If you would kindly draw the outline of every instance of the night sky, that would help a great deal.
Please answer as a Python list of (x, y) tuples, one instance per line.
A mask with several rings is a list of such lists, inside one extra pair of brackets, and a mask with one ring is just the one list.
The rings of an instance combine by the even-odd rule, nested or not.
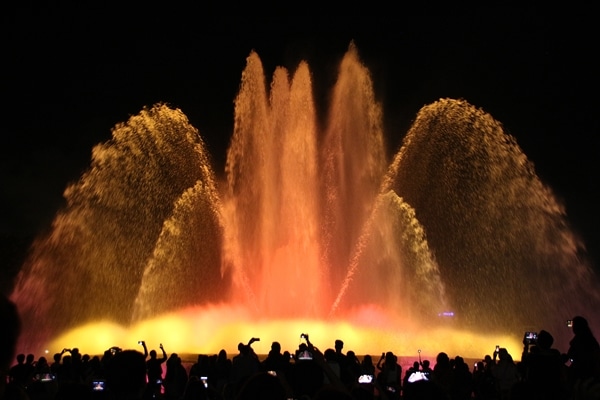
[(316, 101), (321, 112), (326, 109), (329, 90), (336, 79), (338, 63), (353, 40), (361, 58), (372, 73), (377, 99), (382, 103), (390, 157), (398, 148), (419, 108), (443, 97), (462, 98), (491, 114), (514, 136), (542, 179), (566, 206), (568, 219), (587, 244), (589, 255), (598, 270), (600, 238), (597, 232), (600, 221), (598, 185), (600, 151), (598, 118), (599, 92), (598, 29), (591, 10), (490, 7), (470, 9), (455, 6), (438, 9), (380, 11), (378, 16), (285, 16), (261, 17), (216, 15), (197, 8), (178, 9), (168, 6), (108, 10), (99, 8), (64, 9), (9, 5), (1, 12), (2, 78), (2, 141), (0, 160), (0, 222), (2, 291), (10, 291), (11, 281), (31, 240), (49, 227), (56, 212), (63, 204), (62, 192), (69, 182), (76, 181), (89, 165), (93, 146), (111, 138), (111, 127), (159, 101), (181, 109), (207, 142), (217, 174), (221, 174), (233, 124), (233, 105), (247, 57), (253, 49), (260, 55), (268, 76), (279, 64), (293, 70), (300, 60), (307, 60), (314, 76)]

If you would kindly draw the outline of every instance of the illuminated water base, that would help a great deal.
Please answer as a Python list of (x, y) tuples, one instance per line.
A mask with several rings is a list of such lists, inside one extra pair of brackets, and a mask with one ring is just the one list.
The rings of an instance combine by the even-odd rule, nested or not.
[(257, 354), (267, 354), (273, 341), (281, 343), (283, 351), (294, 352), (302, 341), (299, 334), (308, 333), (313, 344), (322, 351), (333, 346), (336, 339), (344, 339), (344, 351), (352, 350), (358, 355), (371, 354), (374, 358), (383, 352), (391, 351), (400, 356), (416, 356), (421, 349), (423, 357), (433, 359), (442, 350), (451, 356), (460, 355), (466, 358), (482, 358), (487, 354), (491, 355), (496, 344), (508, 349), (510, 353), (518, 357), (522, 349), (521, 338), (513, 335), (494, 334), (462, 329), (450, 320), (429, 329), (415, 326), (408, 321), (400, 321), (397, 317), (374, 305), (360, 308), (351, 315), (329, 321), (305, 319), (268, 319), (256, 321), (247, 317), (252, 311), (244, 308), (224, 305), (206, 308), (191, 307), (181, 311), (146, 320), (131, 326), (125, 327), (109, 322), (92, 323), (72, 330), (49, 343), (47, 348), (50, 353), (71, 347), (78, 347), (90, 354), (101, 354), (107, 349), (116, 345), (141, 350), (137, 344), (138, 340), (145, 340), (149, 348), (157, 348), (162, 342), (168, 353), (191, 354), (215, 354), (224, 348), (230, 356), (237, 354), (237, 343), (248, 341), (252, 336), (262, 339), (252, 345)]

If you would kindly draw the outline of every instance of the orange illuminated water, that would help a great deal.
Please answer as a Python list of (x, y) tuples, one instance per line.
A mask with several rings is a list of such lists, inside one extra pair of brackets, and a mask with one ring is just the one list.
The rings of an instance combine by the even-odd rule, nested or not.
[(565, 212), (516, 143), (490, 115), (462, 100), (443, 99), (422, 108), (394, 157), (388, 160), (386, 139), (404, 133), (384, 132), (382, 106), (376, 99), (370, 73), (360, 60), (353, 44), (341, 61), (325, 121), (318, 121), (310, 68), (304, 61), (292, 72), (278, 67), (268, 82), (258, 54), (250, 53), (235, 103), (234, 126), (222, 180), (218, 180), (202, 137), (181, 111), (158, 103), (114, 127), (111, 140), (94, 147), (90, 169), (65, 190), (66, 207), (57, 213), (50, 231), (36, 239), (12, 295), (23, 316), (22, 348), (35, 353), (77, 346), (86, 353), (99, 353), (112, 346), (135, 348), (139, 339), (155, 348), (162, 342), (170, 353), (216, 353), (223, 348), (233, 354), (238, 344), (258, 336), (262, 340), (253, 346), (258, 353), (267, 353), (273, 340), (292, 352), (298, 345), (300, 333), (310, 333), (312, 343), (324, 350), (340, 338), (358, 354), (415, 354), (418, 349), (432, 356), (440, 352), (480, 359), (499, 343), (518, 358), (523, 331), (549, 329), (559, 341), (570, 335), (562, 323), (577, 314), (590, 315), (600, 306), (597, 279), (581, 256), (585, 248), (569, 226)]

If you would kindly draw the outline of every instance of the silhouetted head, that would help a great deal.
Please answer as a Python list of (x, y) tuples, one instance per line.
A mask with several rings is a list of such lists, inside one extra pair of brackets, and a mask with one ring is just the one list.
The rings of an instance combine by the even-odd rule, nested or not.
[(21, 364), (25, 362), (25, 358), (26, 358), (25, 354), (21, 353), (16, 356), (17, 363)]
[(337, 360), (336, 353), (337, 352), (333, 349), (329, 348), (325, 350), (324, 354), (323, 354), (326, 361), (333, 362)]
[(275, 341), (276, 342), (272, 342), (271, 349), (274, 352), (279, 353), (281, 351), (281, 347), (280, 343)]
[(498, 353), (498, 357), (500, 361), (512, 362), (513, 361), (512, 357), (508, 352), (506, 348), (500, 348)]
[(450, 360), (448, 355), (444, 352), (441, 352), (437, 355), (436, 360), (436, 364), (441, 365), (448, 365), (450, 364)]
[(157, 352), (155, 350), (151, 350), (150, 353), (149, 352), (151, 358), (154, 359), (157, 357)]
[(245, 345), (243, 345), (240, 350), (240, 353), (243, 355), (247, 355), (251, 353), (251, 346)]
[(344, 343), (342, 340), (338, 339), (336, 340), (335, 341), (335, 349), (338, 353), (339, 352), (343, 349)]
[(397, 359), (393, 352), (390, 351), (385, 354), (385, 363), (392, 364), (390, 363), (395, 363)]
[(356, 361), (357, 358), (355, 352), (351, 350), (349, 350), (346, 354), (349, 360)]
[(591, 333), (588, 322), (585, 318), (580, 316), (577, 316), (573, 318), (572, 323), (572, 329), (574, 334), (577, 335)]
[(553, 336), (548, 332), (544, 330), (542, 330), (538, 333), (537, 342), (537, 346), (542, 349), (550, 349), (553, 343)]

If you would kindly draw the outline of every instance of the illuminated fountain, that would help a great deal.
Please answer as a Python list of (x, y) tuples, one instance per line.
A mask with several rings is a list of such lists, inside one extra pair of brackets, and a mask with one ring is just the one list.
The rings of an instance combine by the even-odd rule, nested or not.
[(21, 309), (25, 327), (21, 345), (31, 351), (77, 346), (88, 352), (100, 352), (113, 345), (134, 347), (137, 339), (165, 343), (169, 351), (217, 353), (221, 347), (233, 352), (238, 343), (256, 335), (264, 339), (254, 349), (267, 353), (271, 341), (279, 340), (288, 351), (296, 347), (300, 332), (308, 331), (320, 347), (331, 346), (337, 337), (358, 353), (414, 353), (418, 347), (433, 354), (441, 351), (479, 358), (500, 341), (518, 355), (523, 330), (551, 329), (558, 338), (561, 323), (576, 314), (590, 315), (599, 304), (593, 271), (579, 257), (584, 247), (569, 228), (563, 208), (540, 180), (516, 143), (491, 116), (463, 101), (445, 99), (422, 108), (393, 160), (387, 160), (380, 106), (375, 100), (369, 72), (361, 63), (353, 45), (342, 60), (324, 128), (317, 122), (309, 65), (301, 63), (291, 77), (283, 67), (275, 70), (269, 89), (260, 59), (256, 53), (249, 54), (235, 106), (235, 122), (225, 170), (226, 181), (218, 183), (201, 136), (181, 111), (158, 104), (114, 127), (112, 140), (94, 147), (91, 168), (65, 190), (66, 207), (56, 215), (51, 231), (36, 240), (12, 296)]

